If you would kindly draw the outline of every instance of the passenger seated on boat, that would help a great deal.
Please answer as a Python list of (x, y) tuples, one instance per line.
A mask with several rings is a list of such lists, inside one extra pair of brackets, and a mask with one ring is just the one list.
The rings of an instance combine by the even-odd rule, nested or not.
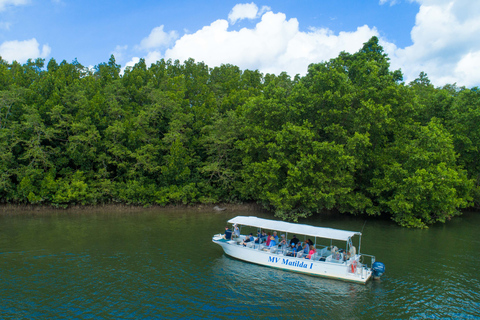
[(295, 246), (296, 257), (302, 257), (303, 255), (303, 250), (302, 243), (300, 242), (298, 242), (296, 248)]
[(297, 239), (295, 234), (294, 236), (293, 234), (293, 237), (290, 241), (290, 246), (295, 247), (299, 241), (298, 237)]
[(340, 260), (342, 258), (342, 254), (341, 254), (336, 246), (333, 246), (331, 250), (332, 255), (332, 259), (335, 260)]
[(242, 244), (244, 245), (242, 246), (247, 246), (245, 245), (249, 242), (254, 242), (254, 238), (252, 233), (248, 234), (250, 235), (247, 235), (245, 239)]
[(267, 247), (269, 247), (271, 239), (271, 235), (269, 231), (267, 234), (266, 243)]
[(309, 245), (308, 241), (305, 241), (305, 242), (302, 248), (303, 248), (303, 252), (304, 254), (308, 254), (309, 252)]
[(225, 228), (225, 232), (223, 236), (223, 239), (227, 240), (231, 240), (232, 236), (232, 232), (227, 225)]
[(297, 253), (297, 246), (293, 244), (290, 246), (289, 247), (287, 251), (287, 254), (285, 255), (289, 256), (293, 256), (295, 257)]
[(258, 238), (255, 241), (255, 243), (260, 244), (265, 242), (267, 238), (267, 235), (265, 231), (262, 231)]
[(264, 231), (262, 231), (260, 239), (260, 243), (265, 243), (267, 239), (267, 233)]
[(312, 245), (311, 244), (310, 249), (308, 255), (304, 258), (308, 259), (312, 259), (312, 258), (316, 251), (315, 247)]
[(287, 241), (285, 237), (285, 234), (282, 234), (281, 237), (281, 239), (278, 246), (281, 247), (286, 247), (287, 245)]
[(286, 254), (288, 256), (295, 256), (296, 252), (296, 245), (294, 244), (290, 244), (288, 247)]
[(233, 229), (233, 233), (232, 236), (237, 238), (240, 237), (240, 231), (237, 224), (234, 224), (233, 227), (234, 231)]
[(351, 257), (355, 257), (356, 253), (356, 248), (352, 245), (351, 247), (350, 245), (350, 249), (347, 253), (346, 256), (346, 260), (350, 259)]
[(279, 236), (278, 238), (277, 233), (275, 230), (273, 233), (273, 237), (275, 238), (277, 244), (279, 241)]
[(266, 246), (271, 247), (272, 247), (276, 246), (277, 242), (274, 236), (270, 236), (270, 241), (268, 245)]

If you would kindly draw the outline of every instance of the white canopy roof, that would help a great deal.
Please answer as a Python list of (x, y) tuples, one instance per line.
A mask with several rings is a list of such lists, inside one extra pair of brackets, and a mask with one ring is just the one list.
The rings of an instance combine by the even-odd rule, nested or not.
[(259, 218), (251, 216), (238, 216), (228, 221), (229, 223), (255, 227), (263, 229), (278, 231), (298, 235), (304, 235), (337, 240), (346, 241), (355, 235), (361, 235), (361, 233), (357, 232), (334, 229), (330, 228), (318, 227), (303, 224), (291, 223)]

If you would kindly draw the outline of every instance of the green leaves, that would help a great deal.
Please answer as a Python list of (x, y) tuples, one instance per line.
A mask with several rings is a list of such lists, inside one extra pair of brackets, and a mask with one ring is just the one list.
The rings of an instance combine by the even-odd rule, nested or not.
[(375, 175), (372, 180), (373, 185), (369, 190), (378, 197), (378, 201), (381, 211), (389, 212), (397, 223), (409, 227), (423, 227), (438, 221), (444, 222), (454, 216), (460, 214), (459, 209), (467, 207), (472, 199), (470, 194), (473, 184), (467, 177), (464, 171), (456, 165), (456, 158), (451, 137), (440, 124), (433, 121), (426, 126), (414, 125), (406, 128), (405, 132), (400, 133), (396, 140), (387, 146), (380, 166), (375, 171)]
[(75, 61), (71, 63), (50, 60), (45, 70), (42, 58), (22, 65), (0, 60), (0, 201), (54, 205), (64, 207), (75, 204), (118, 202), (148, 206), (153, 205), (254, 201), (261, 203), (283, 219), (293, 220), (330, 210), (353, 214), (388, 215), (401, 226), (425, 227), (433, 223), (446, 221), (474, 202), (480, 203), (480, 163), (477, 158), (480, 147), (480, 98), (478, 88), (466, 89), (450, 85), (435, 89), (424, 72), (409, 85), (403, 84), (400, 70), (390, 71), (389, 59), (374, 36), (354, 54), (343, 52), (329, 61), (311, 64), (306, 75), (292, 78), (286, 73), (264, 75), (257, 70), (241, 70), (233, 64), (210, 68), (202, 62), (160, 60), (148, 67), (142, 58), (135, 66), (126, 68), (123, 74), (114, 57), (90, 70)]
[(355, 159), (345, 153), (344, 147), (333, 142), (323, 142), (317, 141), (311, 125), (306, 121), (301, 127), (287, 123), (283, 126), (282, 130), (277, 133), (273, 141), (263, 145), (268, 158), (262, 161), (252, 161), (244, 170), (245, 188), (246, 192), (259, 198), (264, 204), (274, 207), (277, 215), (285, 219), (296, 220), (300, 217), (304, 217), (325, 209), (332, 209), (336, 207), (338, 201), (350, 194), (354, 187), (352, 174), (355, 167)]

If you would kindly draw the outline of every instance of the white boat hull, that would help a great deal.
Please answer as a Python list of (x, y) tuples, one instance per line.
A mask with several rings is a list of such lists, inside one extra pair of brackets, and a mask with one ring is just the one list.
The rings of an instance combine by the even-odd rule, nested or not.
[(359, 255), (347, 261), (334, 261), (327, 259), (327, 261), (312, 260), (283, 255), (282, 251), (276, 253), (272, 253), (268, 251), (259, 250), (258, 247), (254, 248), (245, 247), (236, 243), (235, 241), (226, 241), (221, 239), (221, 237), (214, 237), (212, 241), (221, 246), (226, 254), (234, 258), (248, 262), (270, 267), (318, 276), (364, 284), (369, 280), (372, 275), (372, 270), (357, 263), (360, 257)]

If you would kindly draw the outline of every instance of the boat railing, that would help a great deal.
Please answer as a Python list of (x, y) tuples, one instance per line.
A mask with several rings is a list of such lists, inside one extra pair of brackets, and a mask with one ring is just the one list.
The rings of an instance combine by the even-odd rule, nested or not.
[(370, 269), (375, 261), (375, 256), (366, 254), (361, 254), (359, 262), (365, 265)]
[[(245, 248), (264, 251), (273, 254), (285, 256), (293, 256), (301, 258), (306, 258), (304, 257), (308, 255), (302, 251), (293, 255), (292, 249), (287, 246), (279, 246), (269, 247), (264, 243), (259, 244), (253, 241), (245, 244)], [(332, 263), (345, 263), (347, 259), (346, 260), (343, 253), (339, 252), (335, 253), (339, 256), (333, 256), (330, 247), (322, 245), (317, 245), (316, 253), (313, 255), (312, 260), (316, 261), (320, 261)], [(371, 255), (365, 254), (360, 254), (359, 261), (362, 264), (370, 268), (371, 268), (375, 261), (375, 257)], [(241, 246), (245, 236), (240, 236), (231, 242)]]
[[(303, 250), (299, 252), (295, 253), (293, 251), (288, 245), (268, 247), (265, 243), (257, 244), (259, 243), (249, 242), (243, 247), (250, 249), (259, 250), (267, 252), (271, 254), (275, 254), (285, 256), (292, 256), (300, 258), (305, 258), (308, 254), (303, 252)], [(317, 248), (316, 251), (311, 258), (311, 260), (318, 261), (326, 261), (327, 257), (331, 256), (331, 252), (327, 246), (319, 245), (318, 246), (323, 248)], [(241, 245), (241, 243), (237, 241), (237, 245)], [(342, 260), (338, 262), (344, 262), (342, 257)]]

